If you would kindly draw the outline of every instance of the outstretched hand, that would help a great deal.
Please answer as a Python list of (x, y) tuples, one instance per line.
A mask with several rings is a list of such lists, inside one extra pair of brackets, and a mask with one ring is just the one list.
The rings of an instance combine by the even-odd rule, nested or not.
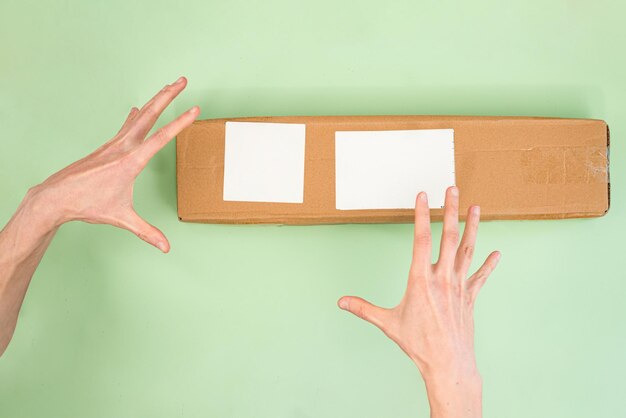
[(140, 109), (133, 108), (120, 130), (113, 138), (89, 155), (53, 175), (31, 191), (43, 198), (48, 213), (54, 218), (49, 220), (56, 226), (72, 220), (79, 220), (91, 223), (108, 224), (128, 230), (164, 252), (168, 252), (170, 248), (169, 242), (160, 230), (147, 222), (136, 213), (133, 206), (133, 187), (136, 178), (154, 155), (182, 130), (191, 124), (200, 113), (197, 106), (190, 109), (146, 139), (147, 135), (163, 111), (186, 86), (187, 80), (182, 76), (175, 83), (166, 86)]
[[(413, 258), (410, 269), (407, 288), (403, 298), (395, 308), (387, 309), (376, 306), (358, 297), (344, 297), (339, 300), (339, 307), (354, 314), (378, 327), (404, 351), (418, 367), (426, 383), (433, 417), (461, 416), (466, 417), (480, 416), (480, 377), (475, 362), (473, 308), (477, 295), (496, 265), (500, 257), (498, 252), (491, 253), (478, 271), (466, 279), (472, 261), (480, 215), (480, 207), (474, 206), (469, 208), (464, 233), (460, 242), (458, 219), (459, 193), (458, 188), (452, 187), (447, 190), (445, 202), (443, 231), (439, 259), (435, 264), (431, 264), (430, 212), (426, 194), (421, 192), (416, 198)], [(469, 395), (473, 398), (462, 401), (460, 397)], [(455, 406), (456, 401), (464, 404)]]

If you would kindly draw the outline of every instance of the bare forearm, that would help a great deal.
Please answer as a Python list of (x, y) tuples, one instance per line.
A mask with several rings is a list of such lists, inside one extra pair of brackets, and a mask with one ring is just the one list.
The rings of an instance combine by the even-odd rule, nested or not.
[(0, 355), (4, 352), (12, 337), (20, 309), (31, 279), (43, 256), (54, 236), (58, 226), (51, 206), (42, 199), (40, 188), (34, 188), (29, 191), (12, 218), (0, 233)]
[(149, 101), (141, 110), (133, 107), (119, 132), (107, 142), (90, 154), (52, 175), (38, 186), (30, 190), (13, 217), (0, 233), (0, 356), (4, 351), (12, 336), (23, 299), (35, 270), (59, 227), (63, 223), (76, 220), (99, 224), (108, 224), (125, 229), (164, 252), (168, 252), (170, 247), (166, 237), (160, 230), (140, 217), (133, 208), (133, 186), (136, 178), (153, 156), (174, 137), (198, 117), (200, 110), (195, 106), (148, 137), (149, 132), (162, 112), (185, 87), (188, 81), (181, 76), (175, 83), (166, 86)]

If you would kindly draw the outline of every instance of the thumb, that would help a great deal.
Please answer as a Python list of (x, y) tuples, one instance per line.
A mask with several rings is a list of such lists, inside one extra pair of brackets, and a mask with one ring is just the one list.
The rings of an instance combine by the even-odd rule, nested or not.
[(143, 240), (159, 249), (160, 250), (165, 253), (169, 252), (170, 248), (170, 244), (164, 234), (159, 229), (147, 222), (133, 211), (125, 225), (125, 228), (136, 235)]
[(345, 296), (338, 300), (338, 306), (343, 310), (347, 311), (376, 326), (384, 331), (389, 317), (389, 310), (374, 305), (359, 297), (349, 296)]

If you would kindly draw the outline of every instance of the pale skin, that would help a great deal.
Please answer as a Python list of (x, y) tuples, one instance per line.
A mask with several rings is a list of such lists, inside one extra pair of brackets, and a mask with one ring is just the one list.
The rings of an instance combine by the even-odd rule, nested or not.
[(154, 155), (182, 130), (193, 122), (199, 115), (199, 107), (193, 107), (148, 137), (150, 131), (163, 111), (187, 85), (187, 80), (183, 77), (165, 87), (140, 109), (133, 108), (118, 133), (94, 152), (51, 176), (43, 182), (29, 190), (12, 218), (0, 233), (0, 355), (5, 351), (13, 335), (21, 306), (32, 277), (44, 254), (59, 227), (67, 222), (80, 221), (97, 224), (107, 224), (128, 230), (165, 253), (169, 251), (170, 244), (162, 232), (139, 216), (133, 208), (133, 187), (136, 178)]
[(500, 252), (492, 252), (481, 267), (474, 274), (467, 278), (474, 250), (481, 209), (477, 205), (469, 208), (463, 236), (460, 241), (458, 218), (459, 189), (453, 186), (447, 190), (444, 211), (444, 222), (439, 259), (435, 264), (431, 264), (430, 213), (426, 193), (420, 193), (416, 199), (413, 255), (406, 292), (400, 302), (395, 308), (387, 309), (376, 306), (358, 297), (347, 296), (338, 300), (339, 307), (354, 314), (378, 327), (403, 350), (416, 365), (425, 381), (432, 418), (482, 418), (482, 381), (475, 361), (473, 309), (476, 297), (489, 276), (495, 268), (500, 257)]
[[(63, 169), (29, 190), (16, 212), (0, 234), (0, 356), (4, 353), (13, 335), (21, 306), (32, 277), (59, 226), (74, 221), (112, 225), (129, 231), (164, 252), (169, 252), (170, 245), (163, 233), (140, 217), (133, 208), (133, 188), (135, 179), (154, 155), (174, 137), (198, 117), (199, 109), (195, 106), (147, 138), (149, 132), (162, 112), (186, 86), (187, 80), (182, 77), (174, 83), (165, 87), (140, 109), (133, 108), (119, 132), (110, 140), (91, 154)], [(474, 355), (473, 308), (477, 294), (499, 260), (499, 253), (493, 252), (478, 271), (466, 280), (472, 257), (479, 219), (479, 207), (470, 207), (463, 237), (459, 246), (458, 207), (458, 189), (453, 187), (447, 190), (444, 214), (444, 230), (438, 263), (431, 265), (430, 215), (426, 194), (420, 193), (416, 201), (414, 249), (407, 290), (399, 305), (391, 309), (379, 308), (357, 297), (345, 297), (339, 300), (339, 306), (374, 324), (399, 345), (418, 367), (425, 381), (433, 418), (481, 417), (482, 386)]]

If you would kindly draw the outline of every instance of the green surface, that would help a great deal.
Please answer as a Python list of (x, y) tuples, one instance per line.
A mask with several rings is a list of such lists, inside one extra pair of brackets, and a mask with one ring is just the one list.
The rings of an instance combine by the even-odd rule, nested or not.
[[(501, 264), (485, 288), (477, 305), (477, 354), (485, 385), (485, 417), (624, 417), (626, 319), (623, 232), (626, 228), (623, 166), (626, 99), (625, 6), (622, 2), (554, 1), (467, 2), (287, 1), (22, 1), (2, 0), (0, 7), (1, 222), (9, 218), (28, 187), (99, 146), (116, 132), (131, 106), (143, 104), (153, 93), (182, 74), (189, 78), (188, 90), (163, 114), (160, 125), (195, 103), (202, 107), (202, 118), (264, 115), (425, 114), (524, 115), (603, 118), (610, 123), (612, 135), (612, 209), (606, 217), (594, 220), (490, 222), (480, 226), (478, 259), (497, 248), (504, 253)], [(419, 374), (400, 350), (373, 327), (335, 308), (338, 296), (355, 293), (387, 307), (400, 300), (410, 261), (411, 225), (353, 225), (306, 227), (217, 226), (179, 223), (176, 216), (175, 149), (173, 142), (151, 162), (135, 186), (137, 210), (166, 233), (173, 247), (165, 256), (123, 230), (77, 223), (62, 227), (36, 274), (26, 298), (14, 339), (0, 362), (0, 416), (5, 417), (425, 417), (428, 407)]]

